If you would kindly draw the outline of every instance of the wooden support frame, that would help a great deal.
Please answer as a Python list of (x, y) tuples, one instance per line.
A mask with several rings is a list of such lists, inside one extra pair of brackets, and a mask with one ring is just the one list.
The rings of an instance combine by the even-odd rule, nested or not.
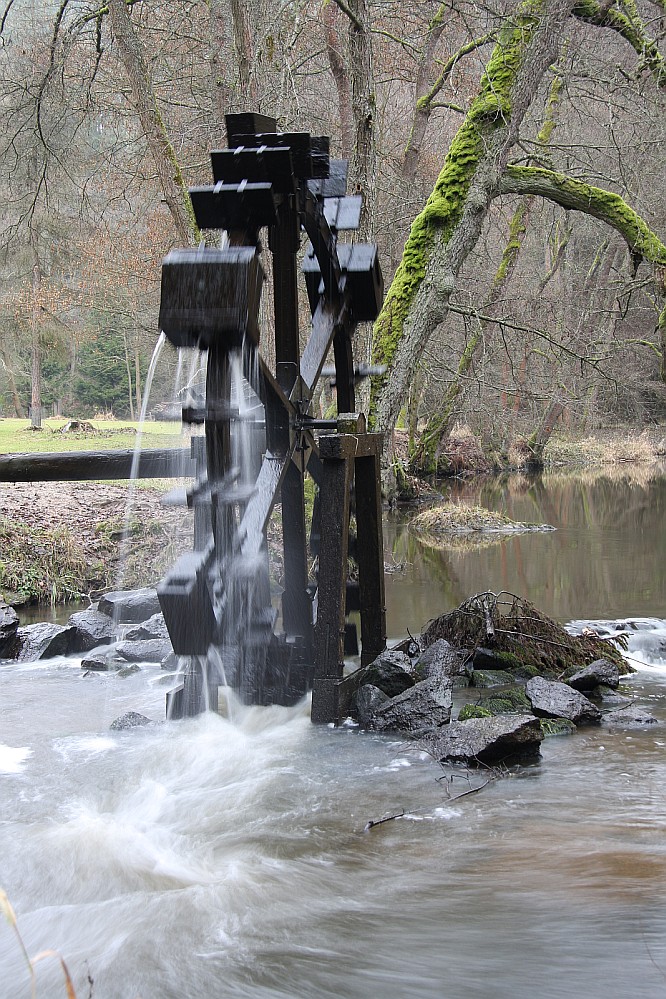
[(344, 670), (345, 596), (347, 577), (351, 484), (356, 480), (356, 514), (358, 534), (358, 560), (361, 607), (362, 665), (369, 663), (386, 648), (386, 624), (380, 472), (381, 435), (362, 432), (356, 434), (336, 434), (320, 437), (321, 481), (320, 485), (321, 535), (327, 540), (320, 549), (318, 584), (319, 601), (315, 633), (315, 667), (312, 698), (312, 722), (339, 724), (344, 706), (340, 696)]

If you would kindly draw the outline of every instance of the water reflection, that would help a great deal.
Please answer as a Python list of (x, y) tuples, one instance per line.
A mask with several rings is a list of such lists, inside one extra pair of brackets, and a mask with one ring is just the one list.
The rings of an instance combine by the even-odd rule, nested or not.
[(578, 617), (610, 618), (628, 614), (663, 616), (666, 587), (666, 470), (662, 464), (637, 470), (635, 466), (577, 474), (554, 473), (533, 479), (517, 476), (447, 485), (444, 496), (500, 511), (516, 521), (551, 524), (558, 529), (554, 532), (514, 535), (492, 545), (466, 551), (429, 549), (408, 532), (406, 514), (391, 515), (386, 525), (386, 545), (396, 562), (406, 563), (400, 580), (392, 573), (387, 580), (387, 607), (401, 634), (420, 629), (427, 620), (453, 608), (474, 593), (486, 590), (510, 590), (532, 601), (546, 613), (563, 622)]

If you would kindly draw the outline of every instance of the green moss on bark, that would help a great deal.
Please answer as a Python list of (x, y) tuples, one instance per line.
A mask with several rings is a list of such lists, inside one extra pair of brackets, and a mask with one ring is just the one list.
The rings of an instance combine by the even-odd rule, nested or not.
[(619, 194), (604, 190), (557, 172), (535, 167), (509, 165), (506, 170), (506, 181), (502, 187), (506, 192), (534, 194), (554, 200), (565, 208), (585, 212), (612, 226), (624, 237), (633, 253), (660, 266), (666, 266), (666, 247), (646, 223)]
[[(387, 294), (383, 308), (375, 324), (373, 340), (373, 363), (390, 367), (402, 336), (404, 325), (417, 292), (424, 278), (436, 235), (441, 235), (446, 243), (460, 221), (479, 162), (485, 150), (487, 140), (511, 115), (511, 92), (527, 46), (538, 23), (539, 0), (528, 0), (504, 26), (482, 79), (479, 93), (473, 102), (464, 122), (453, 140), (434, 188), (424, 208), (414, 221), (403, 254), (402, 260)], [(374, 378), (371, 393), (371, 420), (374, 416), (377, 399), (387, 374)]]

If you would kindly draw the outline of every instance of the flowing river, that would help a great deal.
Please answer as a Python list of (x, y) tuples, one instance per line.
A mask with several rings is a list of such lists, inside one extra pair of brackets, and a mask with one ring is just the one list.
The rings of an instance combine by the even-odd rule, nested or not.
[[(66, 959), (79, 999), (194, 999), (216, 997), (364, 997), (490, 999), (663, 997), (666, 991), (666, 736), (665, 477), (627, 472), (619, 477), (556, 477), (467, 488), (467, 496), (519, 519), (553, 524), (557, 532), (517, 536), (478, 551), (422, 549), (397, 518), (387, 523), (388, 613), (390, 637), (400, 638), (480, 589), (510, 589), (562, 621), (632, 618), (630, 652), (641, 669), (628, 682), (661, 723), (642, 730), (611, 731), (603, 725), (543, 742), (541, 762), (489, 781), (478, 793), (464, 794), (493, 775), (444, 770), (396, 738), (310, 725), (307, 708), (232, 708), (231, 721), (214, 715), (163, 724), (165, 686), (159, 668), (149, 666), (124, 679), (112, 674), (82, 676), (78, 660), (0, 665), (0, 885), (9, 895), (28, 954), (54, 949)], [(0, 997), (30, 997), (30, 979), (14, 929), (0, 922)], [(59, 961), (49, 956), (35, 965), (37, 997), (67, 997)], [(141, 711), (160, 724), (124, 732), (109, 732), (110, 721), (128, 710)], [(403, 812), (402, 816), (363, 831), (368, 821)]]

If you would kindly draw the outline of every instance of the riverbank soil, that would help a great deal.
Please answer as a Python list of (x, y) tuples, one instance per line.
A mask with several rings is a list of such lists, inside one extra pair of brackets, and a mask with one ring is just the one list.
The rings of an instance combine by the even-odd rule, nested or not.
[(93, 482), (0, 483), (0, 591), (9, 603), (54, 602), (89, 595), (92, 599), (102, 591), (115, 586), (121, 578), (124, 586), (132, 587), (156, 583), (180, 552), (192, 547), (192, 513), (185, 508), (162, 506), (165, 489), (137, 487), (129, 497), (128, 486)]

